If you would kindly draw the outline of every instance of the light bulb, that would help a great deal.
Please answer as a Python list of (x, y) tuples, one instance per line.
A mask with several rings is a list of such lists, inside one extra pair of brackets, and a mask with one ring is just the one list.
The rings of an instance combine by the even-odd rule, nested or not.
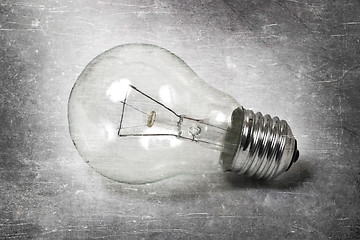
[(152, 182), (182, 174), (207, 173), (220, 170), (231, 171), (261, 179), (272, 178), (287, 170), (298, 157), (296, 141), (288, 125), (285, 121), (245, 109), (233, 98), (208, 85), (193, 72), (179, 57), (164, 49), (153, 45), (143, 44), (128, 44), (118, 46), (99, 55), (88, 64), (75, 83), (70, 96), (68, 106), (69, 129), (72, 139), (80, 155), (96, 170), (105, 176), (120, 182), (138, 184)]

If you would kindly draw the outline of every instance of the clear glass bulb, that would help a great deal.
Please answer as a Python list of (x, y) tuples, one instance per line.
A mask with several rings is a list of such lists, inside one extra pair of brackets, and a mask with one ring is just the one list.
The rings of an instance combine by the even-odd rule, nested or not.
[(287, 170), (298, 157), (296, 142), (286, 122), (246, 110), (231, 97), (208, 85), (193, 72), (179, 57), (164, 49), (153, 45), (143, 44), (129, 44), (116, 47), (103, 53), (90, 62), (80, 75), (73, 88), (69, 99), (68, 114), (71, 137), (81, 156), (95, 169), (102, 174), (117, 181), (136, 184), (152, 182), (181, 174), (206, 173), (221, 170), (230, 170), (259, 178), (271, 178)]

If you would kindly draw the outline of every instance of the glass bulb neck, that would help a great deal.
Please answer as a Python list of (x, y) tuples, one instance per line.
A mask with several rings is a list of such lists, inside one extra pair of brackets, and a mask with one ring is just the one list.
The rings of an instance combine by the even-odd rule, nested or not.
[(232, 134), (236, 134), (237, 138), (227, 136), (238, 141), (235, 143), (233, 139), (233, 146), (237, 146), (230, 158), (226, 153), (222, 153), (221, 159), (224, 170), (230, 170), (240, 174), (244, 174), (259, 179), (266, 179), (273, 178), (288, 170), (294, 162), (296, 162), (299, 156), (299, 152), (297, 149), (297, 142), (293, 135), (291, 130), (286, 121), (281, 120), (277, 117), (272, 118), (268, 115), (263, 115), (259, 112), (255, 114), (252, 110), (248, 110), (240, 108), (234, 111), (232, 121)]

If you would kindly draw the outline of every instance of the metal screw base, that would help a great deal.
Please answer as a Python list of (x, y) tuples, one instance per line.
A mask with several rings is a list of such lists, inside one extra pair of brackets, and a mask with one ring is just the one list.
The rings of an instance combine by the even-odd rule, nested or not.
[(259, 112), (255, 114), (250, 110), (244, 110), (244, 118), (241, 133), (239, 146), (232, 163), (230, 170), (234, 171), (240, 174), (244, 174), (259, 179), (267, 179), (275, 177), (289, 169), (293, 162), (296, 162), (299, 156), (299, 152), (297, 149), (297, 142), (293, 135), (291, 130), (286, 121), (281, 120), (277, 117), (272, 118), (268, 115), (263, 115)]

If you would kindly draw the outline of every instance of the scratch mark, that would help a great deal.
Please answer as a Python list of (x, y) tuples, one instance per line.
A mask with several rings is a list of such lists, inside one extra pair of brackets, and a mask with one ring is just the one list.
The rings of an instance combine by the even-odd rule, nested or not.
[(135, 231), (135, 233), (142, 232), (148, 232), (152, 233), (163, 232), (180, 232), (185, 233), (190, 235), (199, 236), (204, 236), (205, 234), (198, 232), (194, 232), (186, 229), (178, 228), (172, 228), (170, 229), (151, 229), (145, 230)]
[(307, 229), (293, 225), (294, 228), (305, 231), (311, 233), (309, 232), (313, 232), (313, 230), (309, 229)]
[[(258, 37), (254, 37), (257, 39), (266, 47), (272, 52), (280, 59), (282, 64), (284, 64), (284, 66), (292, 72), (294, 73), (295, 71), (295, 69), (289, 64), (280, 57), (278, 52), (273, 49), (264, 39), (265, 38)], [(237, 12), (231, 4), (227, 3), (226, 4), (233, 13), (240, 19), (240, 18), (248, 25), (250, 30), (249, 32), (251, 32), (255, 29), (256, 29), (254, 25), (244, 16), (246, 15), (241, 13), (243, 12)]]
[[(94, 11), (100, 13), (102, 13), (102, 11), (95, 8), (89, 7), (83, 7), (81, 11), (85, 10), (89, 10)], [(75, 12), (80, 12), (80, 10), (76, 10)]]
[(356, 25), (360, 24), (360, 22), (346, 22), (348, 23), (343, 23), (343, 25)]
[(89, 25), (93, 27), (95, 27), (95, 25), (89, 22), (85, 21), (79, 21), (79, 23), (83, 23)]
[(188, 219), (196, 219), (205, 218), (209, 218), (209, 214), (207, 213), (191, 213), (187, 214), (181, 214), (183, 215), (177, 214), (177, 217), (179, 217), (183, 219), (185, 218)]
[(114, 13), (110, 15), (113, 16), (117, 16), (126, 15), (133, 14), (137, 15), (142, 14), (144, 15), (149, 14), (172, 14), (172, 12), (166, 11), (145, 11), (147, 12), (131, 11), (133, 12), (127, 11), (129, 12), (124, 12)]
[[(278, 1), (273, 1), (278, 5), (282, 7), (282, 8), (288, 12), (297, 20), (298, 20), (299, 24), (301, 24), (307, 32), (311, 34), (310, 35), (317, 43), (321, 43), (314, 34), (312, 29), (310, 29), (310, 27), (297, 15), (292, 11), (285, 5), (281, 3)], [(323, 47), (320, 48), (324, 49)]]
[(334, 37), (339, 37), (354, 36), (359, 36), (360, 34), (353, 33), (355, 34), (333, 34), (329, 36)]
[(131, 7), (146, 8), (154, 7), (154, 5), (147, 5), (149, 6), (144, 5), (128, 4), (121, 3), (117, 3), (102, 1), (98, 1), (98, 3), (104, 4), (115, 5), (122, 6)]
[(20, 226), (27, 225), (31, 225), (31, 223), (8, 223), (6, 224), (0, 224), (0, 226)]
[(35, 29), (37, 28), (31, 29), (15, 29), (1, 28), (0, 31), (38, 31), (41, 29)]
[(20, 232), (22, 233), (14, 233), (10, 234), (0, 235), (0, 238), (4, 237), (9, 239), (12, 238), (17, 238), (28, 235), (28, 233), (24, 233)]
[(268, 35), (270, 36), (259, 37), (263, 39), (275, 38), (279, 38), (281, 36), (277, 35)]
[(276, 23), (274, 24), (264, 25), (263, 27), (267, 28), (266, 27), (278, 26), (280, 25)]
[(307, 72), (307, 74), (315, 73), (322, 70), (327, 66), (330, 64), (328, 63), (324, 63), (324, 64), (312, 70)]
[(298, 195), (302, 195), (302, 193), (290, 192), (278, 192), (276, 193), (283, 194), (287, 194)]
[(278, 65), (278, 63), (277, 62), (268, 64), (269, 65), (274, 66)]
[(125, 190), (138, 191), (138, 189), (134, 188), (124, 188)]
[(191, 213), (180, 215), (177, 216), (187, 216), (200, 215), (208, 215), (208, 213), (204, 212), (206, 213)]
[(242, 215), (233, 216), (231, 215), (221, 215), (217, 217), (222, 218), (227, 218), (242, 219), (255, 219), (260, 217), (262, 216), (252, 216), (244, 215), (246, 216)]
[[(46, 34), (44, 33), (45, 36), (57, 35), (60, 36), (66, 36), (79, 38), (86, 39), (91, 39), (94, 37), (92, 36), (87, 36), (79, 34), (64, 33), (60, 32), (52, 32), (48, 34)], [(103, 35), (110, 33), (110, 31), (106, 31), (98, 34), (99, 38), (102, 34)]]
[(360, 65), (357, 65), (352, 68), (347, 70), (346, 70), (343, 72), (342, 76), (337, 79), (333, 80), (317, 81), (319, 83), (333, 83), (338, 82), (345, 78), (347, 74), (348, 75), (351, 72), (359, 68), (360, 68)]

